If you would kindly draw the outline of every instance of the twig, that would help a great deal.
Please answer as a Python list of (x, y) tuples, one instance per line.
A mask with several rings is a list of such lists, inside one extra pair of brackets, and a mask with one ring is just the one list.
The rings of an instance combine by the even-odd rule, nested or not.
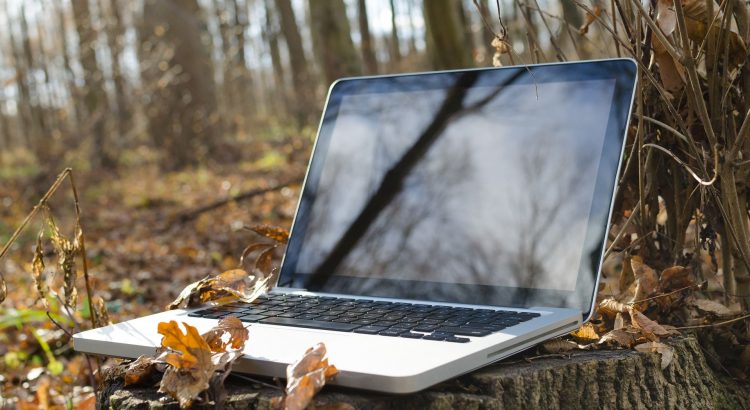
[(750, 314), (745, 314), (745, 315), (732, 319), (721, 322), (703, 325), (688, 326), (682, 327), (676, 327), (675, 330), (696, 329), (701, 328), (716, 327), (721, 326), (739, 321), (750, 318)]
[(247, 199), (270, 192), (276, 191), (294, 184), (299, 183), (299, 180), (295, 178), (279, 184), (264, 188), (259, 188), (239, 193), (230, 197), (220, 200), (211, 203), (194, 209), (182, 212), (175, 217), (172, 224), (168, 225), (167, 228), (175, 223), (182, 223), (187, 222), (196, 218), (203, 213), (211, 211), (231, 203)]
[(634, 208), (630, 215), (610, 245), (605, 252), (603, 259), (606, 259), (610, 255), (613, 250), (615, 245), (619, 240), (624, 233), (626, 229), (639, 211), (640, 209), (640, 199)]
[(678, 50), (674, 47), (672, 45), (661, 30), (650, 16), (648, 12), (638, 0), (634, 0), (630, 2), (636, 5), (642, 17), (652, 31), (652, 33), (656, 35), (658, 39), (663, 45), (668, 53), (680, 63), (685, 64), (686, 57)]
[(242, 379), (268, 387), (272, 388), (276, 390), (284, 390), (280, 386), (271, 384), (266, 382), (237, 373), (232, 372), (230, 376), (235, 377)]
[[(76, 222), (77, 228), (81, 231), (80, 246), (80, 251), (86, 291), (87, 295), (87, 301), (90, 314), (90, 318), (92, 323), (92, 327), (96, 327), (95, 315), (92, 302), (93, 294), (89, 278), (88, 269), (87, 258), (85, 246), (85, 236), (83, 233), (83, 227), (81, 223), (81, 214), (79, 204), (79, 199), (72, 172), (72, 169), (68, 168), (68, 174), (74, 199), (74, 203), (76, 218)], [(77, 231), (73, 234), (77, 236)], [(97, 359), (97, 361), (97, 367), (99, 364)]]
[(666, 293), (658, 295), (627, 303), (627, 305), (633, 305), (652, 300), (668, 296), (695, 287), (701, 287), (708, 281), (704, 281), (699, 284), (695, 284), (691, 285)]
[(646, 121), (659, 126), (665, 129), (684, 141), (689, 143), (688, 137), (681, 133), (679, 131), (663, 122), (647, 116), (643, 114), (642, 118)]
[(66, 168), (57, 178), (53, 184), (43, 196), (38, 203), (26, 217), (13, 234), (9, 240), (0, 251), (0, 261), (2, 259), (23, 230), (30, 221), (48, 200), (56, 191), (62, 183), (65, 177), (70, 174), (72, 170), (70, 168)]
[(713, 149), (714, 153), (714, 174), (712, 178), (708, 181), (704, 180), (699, 176), (683, 161), (668, 149), (656, 144), (651, 143), (647, 143), (642, 145), (645, 147), (655, 148), (667, 154), (679, 164), (683, 166), (691, 175), (698, 183), (704, 186), (711, 186), (717, 180), (718, 176), (718, 151), (715, 145)]

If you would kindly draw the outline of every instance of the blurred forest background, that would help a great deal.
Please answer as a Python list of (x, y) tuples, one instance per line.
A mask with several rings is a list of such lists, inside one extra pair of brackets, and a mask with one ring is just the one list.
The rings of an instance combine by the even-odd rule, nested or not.
[[(289, 227), (328, 87), (338, 77), (472, 67), (492, 66), (497, 46), (487, 25), (499, 31), (498, 12), (502, 12), (515, 58), (505, 50), (499, 59), (505, 64), (612, 55), (614, 41), (594, 26), (585, 37), (579, 29), (587, 12), (570, 0), (554, 0), (543, 5), (512, 0), (217, 0), (0, 0), (0, 78), (0, 244), (6, 244), (16, 227), (64, 168), (73, 168), (81, 191), (82, 221), (89, 243), (92, 277), (113, 292), (104, 298), (117, 314), (123, 308), (126, 316), (166, 304), (179, 290), (173, 280), (187, 283), (213, 270), (234, 267), (244, 246), (255, 237), (242, 226), (260, 222)], [(26, 229), (0, 265), (0, 270), (11, 283), (9, 298), (18, 297), (22, 307), (34, 306), (35, 294), (12, 291), (31, 284), (29, 251), (35, 243), (34, 229)], [(69, 188), (65, 186), (49, 203), (61, 226), (73, 230), (74, 219)], [(148, 303), (117, 302), (123, 290)]]
[[(72, 166), (79, 172), (113, 172), (153, 165), (166, 172), (203, 165), (246, 160), (251, 154), (243, 149), (262, 139), (271, 140), (302, 137), (306, 145), (318, 120), (328, 85), (338, 77), (492, 65), (492, 34), (483, 28), (482, 17), (471, 0), (325, 0), (160, 0), (129, 1), (117, 0), (3, 0), (0, 4), (0, 24), (7, 28), (0, 35), (0, 149), (0, 177), (4, 179), (19, 177), (49, 177), (63, 166)], [(532, 35), (539, 31), (535, 26), (549, 25), (556, 38), (543, 37), (535, 41), (545, 49), (553, 42), (570, 44), (583, 20), (583, 13), (572, 0), (547, 1), (543, 6), (553, 12), (560, 10), (566, 19), (543, 20), (533, 9), (542, 5), (527, 4), (521, 9), (508, 0), (501, 6), (508, 14), (510, 34), (519, 40), (514, 46), (526, 63), (540, 59), (529, 52), (526, 30)], [(572, 58), (610, 55), (607, 44), (587, 42), (573, 51)], [(489, 21), (497, 12), (494, 1), (482, 0)]]
[[(639, 66), (639, 83), (599, 298), (620, 303), (614, 310), (601, 308), (590, 343), (600, 345), (599, 335), (624, 329), (655, 341), (625, 315), (635, 307), (653, 320), (687, 328), (728, 321), (701, 341), (715, 368), (747, 383), (750, 372), (750, 159), (750, 76), (746, 70), (749, 17), (745, 1), (661, 0), (0, 0), (0, 95), (0, 245), (4, 245), (65, 167), (74, 170), (86, 248), (71, 239), (72, 259), (55, 269), (54, 256), (61, 258), (59, 237), (51, 224), (53, 214), (60, 233), (74, 239), (77, 231), (73, 193), (65, 182), (0, 258), (0, 273), (7, 283), (7, 297), (0, 307), (0, 408), (90, 405), (93, 372), (82, 355), (73, 354), (68, 333), (87, 327), (94, 306), (106, 307), (114, 322), (162, 309), (189, 282), (238, 266), (242, 250), (259, 237), (245, 226), (262, 223), (289, 228), (328, 86), (338, 77), (624, 56), (634, 58)], [(86, 254), (96, 305), (82, 292), (71, 298), (70, 275), (83, 285), (81, 253)], [(49, 285), (50, 293), (41, 297), (35, 289), (40, 282)]]

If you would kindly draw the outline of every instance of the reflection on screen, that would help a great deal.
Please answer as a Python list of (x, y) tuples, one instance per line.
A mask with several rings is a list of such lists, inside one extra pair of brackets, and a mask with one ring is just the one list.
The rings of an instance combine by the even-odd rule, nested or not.
[[(451, 89), (384, 92), (343, 96), (333, 127), (297, 263), (296, 272), (343, 277), (375, 278), (574, 291), (580, 264), (591, 263), (583, 245), (615, 84), (614, 79), (469, 88), (461, 98), (462, 109), (457, 111), (424, 150), (414, 150), (444, 102), (450, 98)], [(357, 225), (363, 213), (370, 213), (369, 223)], [(404, 167), (404, 157), (412, 156), (414, 166)], [(393, 194), (382, 195), (386, 182)], [(330, 257), (334, 249), (343, 250), (338, 257)]]

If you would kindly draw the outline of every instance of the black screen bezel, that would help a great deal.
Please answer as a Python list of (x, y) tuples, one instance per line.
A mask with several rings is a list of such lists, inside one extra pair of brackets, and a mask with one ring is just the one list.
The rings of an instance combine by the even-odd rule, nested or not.
[[(279, 277), (278, 286), (324, 292), (334, 288), (338, 294), (342, 286), (353, 285), (362, 280), (375, 280), (333, 275), (324, 286), (310, 287), (310, 274), (296, 271), (297, 258), (305, 236), (307, 224), (332, 133), (343, 96), (364, 93), (430, 89), (423, 80), (411, 81), (413, 76), (431, 76), (429, 84), (443, 84), (434, 88), (449, 88), (459, 76), (468, 71), (478, 72), (483, 76), (490, 76), (490, 85), (506, 78), (514, 78), (514, 83), (528, 83), (606, 79), (615, 79), (615, 87), (597, 176), (586, 238), (587, 242), (600, 244), (594, 252), (581, 258), (590, 258), (591, 266), (581, 263), (574, 291), (446, 283), (390, 279), (378, 279), (377, 291), (363, 296), (371, 296), (485, 305), (526, 307), (537, 306), (579, 309), (587, 318), (593, 304), (614, 195), (615, 185), (620, 166), (637, 76), (637, 64), (628, 58), (607, 60), (454, 71), (340, 79), (331, 86), (299, 202), (288, 245), (284, 257)], [(454, 294), (472, 294), (472, 300), (458, 300), (447, 297), (435, 297), (436, 294), (448, 294), (459, 288), (465, 288)], [(479, 79), (473, 87), (487, 86), (487, 82)], [(390, 84), (398, 87), (391, 90)]]

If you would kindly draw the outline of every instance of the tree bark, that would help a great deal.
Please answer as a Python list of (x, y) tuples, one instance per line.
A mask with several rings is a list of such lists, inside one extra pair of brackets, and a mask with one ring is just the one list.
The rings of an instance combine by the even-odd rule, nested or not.
[(358, 75), (362, 72), (358, 54), (355, 49), (351, 36), (351, 32), (345, 4), (342, 0), (328, 0), (324, 1), (310, 0), (309, 4), (311, 16), (311, 25), (313, 45), (320, 63), (326, 83), (330, 84), (339, 78), (354, 75)]
[(84, 126), (84, 135), (90, 135), (93, 143), (90, 159), (94, 167), (99, 167), (111, 169), (115, 167), (115, 159), (111, 151), (110, 142), (106, 130), (106, 120), (109, 107), (104, 86), (104, 77), (98, 63), (95, 50), (97, 34), (92, 23), (88, 0), (73, 0), (72, 3), (75, 23), (79, 41), (79, 52), (80, 62), (84, 72), (83, 104), (86, 111), (86, 118), (83, 122)]
[(398, 29), (396, 19), (396, 13), (395, 4), (394, 0), (390, 0), (391, 24), (390, 48), (391, 60), (392, 64), (397, 64), (401, 61), (402, 56), (400, 48), (400, 41)]
[[(111, 62), (112, 78), (114, 85), (115, 98), (117, 117), (117, 125), (118, 137), (115, 143), (120, 150), (123, 147), (124, 139), (129, 130), (131, 117), (130, 104), (126, 95), (126, 90), (125, 79), (122, 73), (121, 66), (121, 56), (123, 51), (124, 45), (125, 28), (122, 20), (122, 0), (109, 0), (109, 14), (105, 20), (107, 29), (107, 40)], [(104, 0), (101, 0), (99, 5), (104, 6)]]
[[(516, 356), (420, 392), (407, 395), (387, 395), (362, 391), (326, 388), (313, 399), (313, 407), (345, 403), (359, 409), (567, 409), (594, 408), (620, 409), (651, 408), (679, 409), (692, 408), (748, 408), (750, 404), (750, 389), (747, 385), (712, 371), (696, 339), (688, 337), (671, 341), (675, 353), (674, 360), (663, 371), (660, 365), (661, 359), (657, 353), (641, 353), (631, 350), (608, 350), (575, 352), (569, 355), (534, 356), (532, 352), (524, 353), (528, 361)], [(147, 408), (178, 409), (177, 402), (157, 392), (157, 387), (123, 387), (124, 365), (107, 370), (97, 401), (97, 409), (116, 408), (126, 410)], [(228, 394), (224, 407), (236, 409), (272, 409), (272, 399), (281, 395), (281, 391), (230, 376), (226, 384)], [(195, 409), (214, 408), (215, 403), (195, 403)]]
[(361, 40), (361, 49), (365, 71), (366, 74), (377, 74), (377, 61), (370, 32), (366, 4), (366, 0), (358, 0), (357, 4), (359, 29)]
[(143, 21), (139, 30), (141, 46), (139, 50), (144, 86), (150, 97), (144, 104), (149, 121), (148, 130), (154, 145), (161, 149), (162, 157), (160, 164), (163, 169), (172, 170), (194, 165), (206, 157), (216, 157), (222, 132), (216, 108), (217, 104), (213, 64), (209, 50), (210, 44), (204, 14), (196, 0), (145, 0), (143, 8)]
[(262, 35), (269, 48), (269, 52), (271, 59), (275, 92), (271, 93), (271, 104), (276, 112), (282, 115), (287, 114), (284, 111), (285, 107), (289, 104), (287, 96), (288, 90), (284, 78), (284, 68), (282, 64), (279, 43), (279, 23), (273, 3), (269, 0), (265, 0), (265, 8), (266, 14), (265, 29)]
[(281, 29), (284, 36), (289, 54), (289, 59), (291, 67), (293, 90), (295, 97), (293, 107), (298, 124), (301, 125), (306, 122), (311, 113), (311, 107), (315, 106), (313, 103), (314, 96), (309, 67), (304, 51), (302, 41), (297, 22), (290, 0), (277, 0), (276, 5), (279, 13)]
[(424, 15), (426, 30), (428, 53), (432, 61), (433, 67), (437, 69), (451, 69), (471, 67), (471, 61), (470, 46), (464, 43), (464, 34), (461, 29), (456, 5), (454, 0), (447, 0), (443, 1), (425, 1), (424, 6)]

